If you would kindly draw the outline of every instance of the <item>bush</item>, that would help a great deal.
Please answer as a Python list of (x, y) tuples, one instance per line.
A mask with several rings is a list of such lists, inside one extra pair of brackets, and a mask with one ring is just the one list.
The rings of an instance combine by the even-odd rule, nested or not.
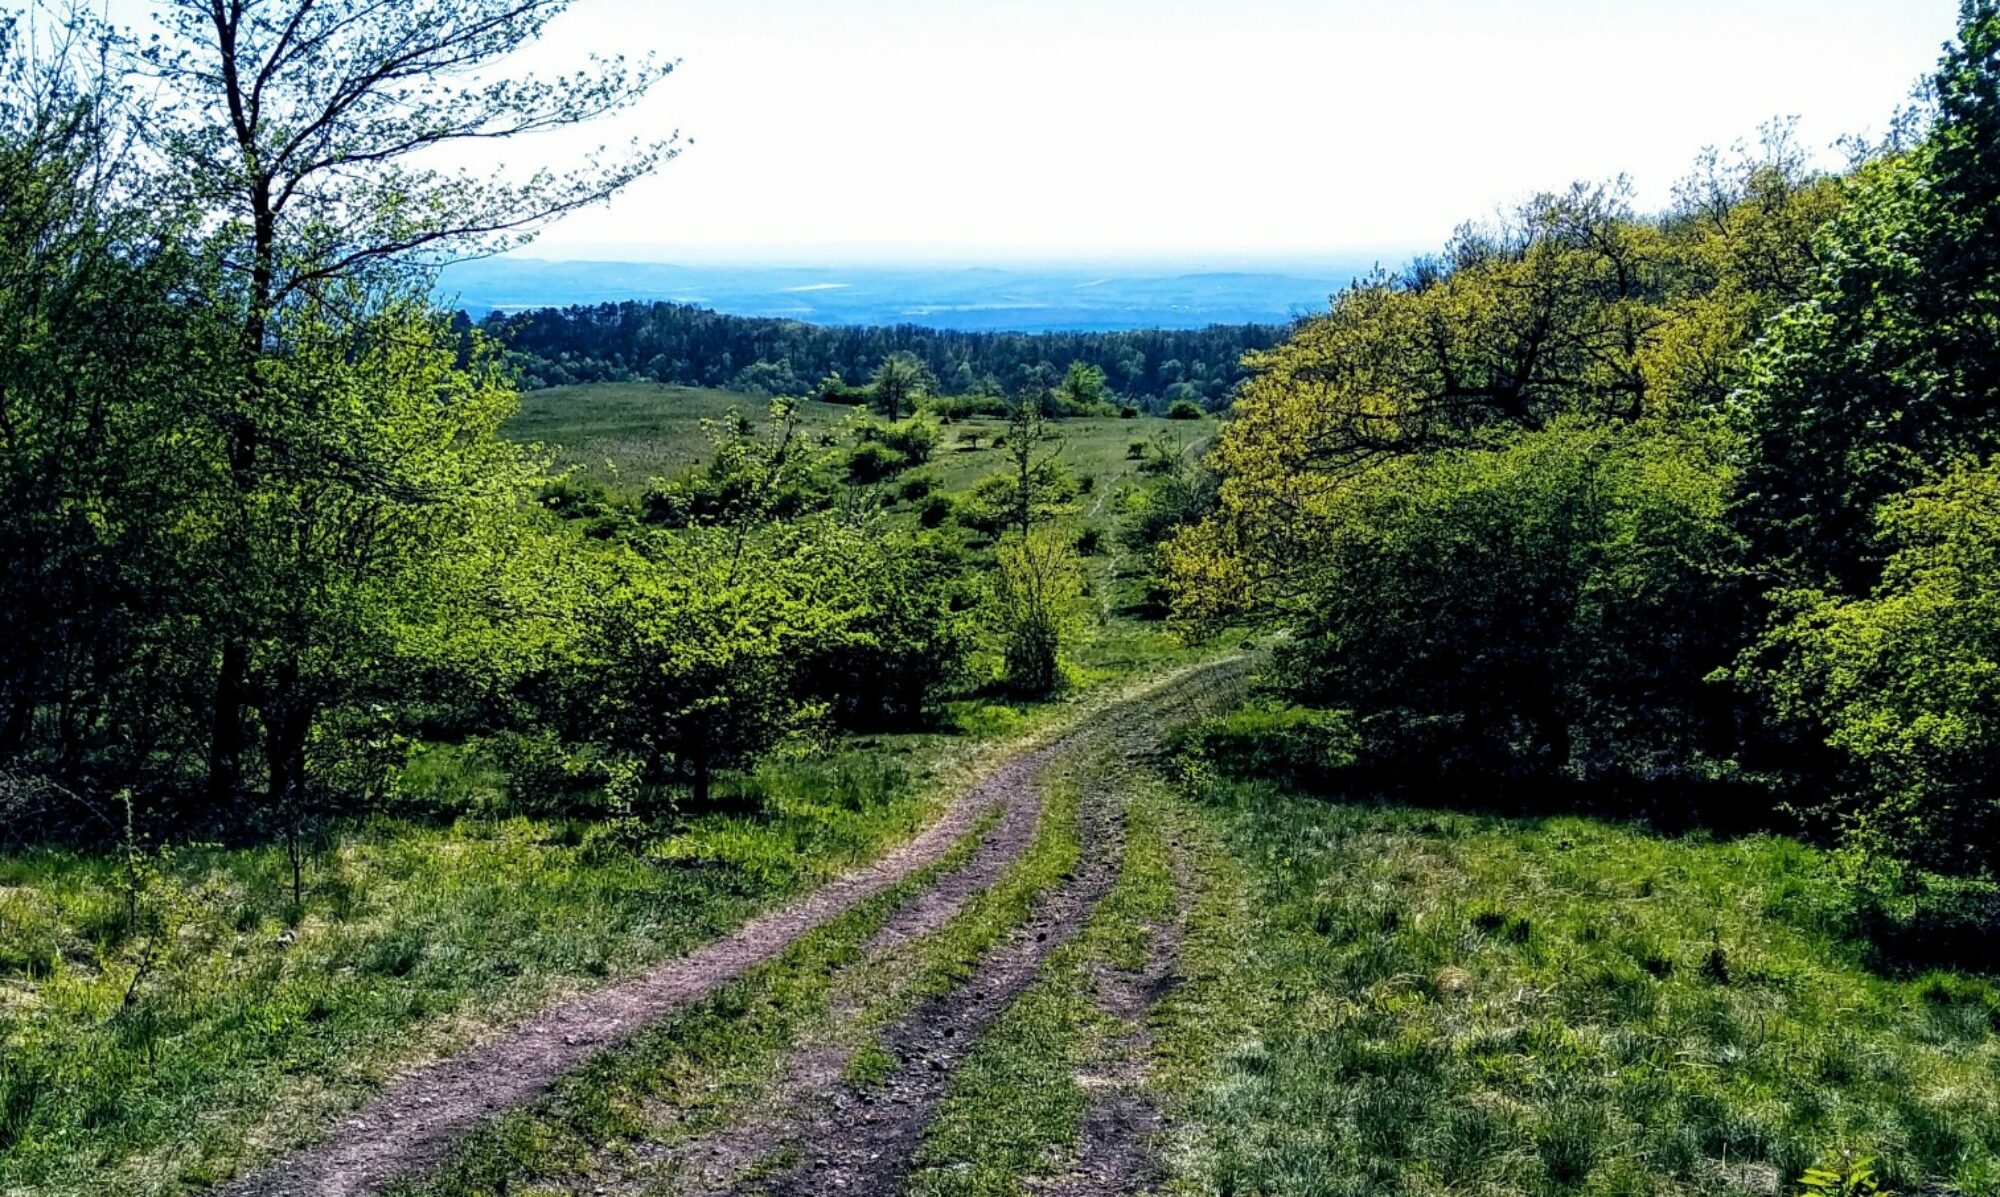
[(1082, 557), (1095, 557), (1101, 549), (1102, 531), (1095, 527), (1087, 527), (1078, 534), (1075, 543), (1075, 552)]
[[(2000, 798), (1993, 785), (2000, 763), (2000, 641), (2000, 459), (1980, 469), (1964, 469), (1888, 503), (1879, 514), (1881, 542), (1892, 551), (1880, 583), (1868, 597), (1851, 599), (1806, 589), (1781, 596), (1780, 617), (1739, 668), (1739, 678), (1797, 744), (1789, 766), (1809, 779), (1831, 773), (1825, 819), (1844, 828), (1850, 843), (1880, 866), (1967, 876), (2000, 876)], [(1825, 749), (1835, 755), (1829, 769), (1820, 768)]]
[(959, 612), (963, 564), (955, 545), (939, 536), (877, 536), (852, 532), (817, 557), (812, 567), (824, 594), (817, 609), (821, 628), (799, 649), (796, 687), (803, 698), (821, 708), (836, 726), (853, 731), (905, 730), (930, 721), (946, 693), (963, 678), (971, 645), (971, 627)]
[(928, 463), (934, 453), (939, 437), (938, 425), (931, 419), (918, 416), (893, 423), (870, 422), (859, 425), (856, 438), (863, 444), (873, 443), (882, 445), (898, 453), (911, 465), (922, 465)]
[(846, 477), (852, 482), (865, 485), (885, 481), (906, 469), (911, 463), (904, 454), (885, 444), (871, 441), (855, 447), (847, 456)]
[(918, 510), (919, 525), (927, 529), (935, 529), (941, 527), (953, 517), (955, 505), (948, 496), (941, 494), (932, 494), (923, 500)]
[(1003, 661), (1003, 682), (1012, 693), (1029, 698), (1047, 697), (1062, 684), (1062, 656), (1082, 625), (1083, 577), (1068, 543), (1054, 529), (1038, 528), (1022, 539), (1007, 542), (998, 551), (990, 610)]
[(1170, 404), (1166, 412), (1166, 418), (1173, 420), (1201, 420), (1205, 414), (1203, 408), (1197, 403), (1188, 399), (1178, 399)]
[(1384, 765), (1499, 777), (1645, 780), (1699, 771), (1734, 747), (1733, 704), (1706, 677), (1727, 663), (1741, 604), (1730, 583), (1738, 544), (1726, 521), (1731, 483), (1725, 437), (1647, 433), (1568, 422), (1488, 448), (1403, 463), (1361, 485), (1315, 559), (1299, 636), (1278, 655), (1291, 698), (1307, 705), (1359, 711)]
[(1120, 407), (1118, 413), (1119, 418), (1129, 420), (1138, 418), (1141, 413), (1138, 407), (1128, 403)]

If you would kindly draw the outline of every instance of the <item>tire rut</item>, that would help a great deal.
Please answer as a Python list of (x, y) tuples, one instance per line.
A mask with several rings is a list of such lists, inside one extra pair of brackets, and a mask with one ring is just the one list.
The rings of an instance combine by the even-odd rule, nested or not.
[(813, 1113), (791, 1138), (809, 1157), (786, 1176), (730, 1190), (739, 1196), (815, 1197), (835, 1191), (860, 1197), (888, 1197), (897, 1192), (913, 1164), (925, 1132), (959, 1064), (979, 1039), (1035, 980), (1048, 956), (1078, 933), (1115, 882), (1122, 853), (1121, 813), (1106, 803), (1085, 801), (1079, 811), (1081, 850), (1076, 868), (1036, 902), (1028, 918), (1005, 940), (980, 959), (972, 978), (942, 997), (924, 1003), (889, 1030), (879, 1045), (896, 1064), (886, 1082), (846, 1087), (814, 1104)]
[[(538, 1099), (563, 1075), (645, 1027), (775, 958), (797, 940), (911, 876), (938, 863), (997, 806), (1004, 815), (989, 843), (1001, 842), (1001, 870), (1027, 845), (1008, 842), (1025, 825), (1031, 832), (1041, 804), (1034, 780), (1047, 766), (1142, 708), (1198, 679), (1241, 672), (1241, 660), (1180, 670), (1141, 695), (1093, 715), (1053, 743), (1015, 756), (994, 768), (921, 832), (871, 865), (842, 876), (802, 899), (750, 920), (736, 931), (632, 978), (565, 1003), (454, 1056), (411, 1072), (365, 1104), (321, 1141), (249, 1177), (212, 1189), (212, 1197), (373, 1197), (398, 1180), (433, 1169), (462, 1137), (489, 1119)], [(934, 918), (940, 923), (970, 896), (928, 904), (920, 896), (877, 935), (915, 936)], [(999, 859), (983, 847), (970, 867)]]
[(1144, 1088), (1152, 1053), (1151, 1012), (1179, 985), (1179, 954), (1193, 897), (1192, 865), (1188, 847), (1177, 838), (1168, 842), (1175, 903), (1171, 920), (1150, 927), (1147, 959), (1143, 969), (1133, 971), (1098, 965), (1092, 975), (1098, 1009), (1118, 1022), (1123, 1030), (1104, 1045), (1093, 1071), (1078, 1078), (1091, 1096), (1082, 1129), (1081, 1146), (1069, 1171), (1032, 1186), (1034, 1192), (1052, 1197), (1128, 1197), (1150, 1191), (1167, 1179), (1158, 1151), (1163, 1119), (1157, 1104)]
[[(796, 1055), (774, 1095), (775, 1111), (741, 1123), (715, 1138), (678, 1149), (677, 1185), (655, 1190), (715, 1197), (807, 1197), (829, 1193), (884, 1197), (901, 1189), (934, 1115), (962, 1059), (1036, 979), (1046, 959), (1084, 927), (1116, 882), (1123, 862), (1125, 815), (1122, 788), (1112, 780), (1115, 769), (1083, 772), (1087, 787), (1079, 805), (1079, 860), (1075, 869), (1037, 900), (1024, 924), (980, 960), (971, 978), (946, 995), (924, 1003), (890, 1028), (878, 1044), (896, 1064), (887, 1082), (860, 1086), (843, 1081), (852, 1053), (838, 1049), (811, 1049)], [(1162, 726), (1188, 718), (1229, 685), (1237, 670), (1211, 670), (1200, 687), (1177, 688), (1155, 702), (1134, 705), (1134, 717), (1111, 731), (1098, 751), (1130, 761), (1153, 748)], [(790, 1150), (805, 1157), (775, 1179), (741, 1180), (758, 1163)], [(1140, 982), (1155, 998), (1165, 992), (1170, 964), (1156, 981)], [(1167, 933), (1178, 944), (1178, 925)]]

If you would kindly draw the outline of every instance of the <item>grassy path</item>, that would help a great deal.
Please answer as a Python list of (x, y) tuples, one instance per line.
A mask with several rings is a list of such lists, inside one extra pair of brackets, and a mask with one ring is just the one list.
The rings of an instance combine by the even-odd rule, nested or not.
[[(1160, 710), (1185, 700), (1175, 695), (1234, 666), (1185, 670), (1137, 697), (1088, 717), (1062, 739), (1011, 758), (948, 807), (941, 818), (891, 855), (695, 951), (626, 981), (580, 997), (461, 1054), (398, 1081), (318, 1145), (220, 1191), (230, 1197), (379, 1194), (401, 1178), (430, 1171), (450, 1159), (453, 1148), (473, 1130), (544, 1095), (560, 1078), (651, 1025), (714, 996), (754, 971), (776, 964), (803, 939), (837, 924), (912, 878), (943, 863), (975, 830), (987, 826), (1003, 860), (1027, 847), (1024, 831), (1036, 822), (1020, 812), (1039, 812), (1040, 789), (1032, 782), (1043, 769), (1120, 728), (1143, 728), (1155, 722)], [(949, 914), (954, 904), (945, 903), (937, 917)]]

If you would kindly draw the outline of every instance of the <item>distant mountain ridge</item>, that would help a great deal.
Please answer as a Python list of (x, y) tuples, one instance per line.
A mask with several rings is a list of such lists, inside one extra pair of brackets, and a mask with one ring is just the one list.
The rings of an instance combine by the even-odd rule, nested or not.
[(919, 325), (938, 329), (979, 332), (1121, 331), (1141, 329), (1195, 329), (1218, 324), (1281, 323), (1326, 307), (1331, 295), (1374, 266), (1372, 259), (1284, 273), (1241, 270), (1179, 273), (1101, 268), (1003, 269), (998, 268), (703, 266), (651, 263), (494, 258), (454, 265), (445, 271), (439, 287), (440, 301), (480, 318), (488, 313), (632, 301), (664, 301), (695, 305), (734, 315), (791, 319), (822, 325)]

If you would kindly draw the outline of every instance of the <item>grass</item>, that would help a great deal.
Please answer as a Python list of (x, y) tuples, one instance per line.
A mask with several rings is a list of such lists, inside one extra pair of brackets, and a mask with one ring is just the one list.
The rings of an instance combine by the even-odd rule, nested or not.
[(1208, 780), (1201, 789), (1213, 845), (1185, 956), (1191, 979), (1167, 1007), (1162, 1073), (1184, 1127), (1175, 1152), (1180, 1192), (1245, 1195), (1793, 1193), (1805, 1167), (1839, 1152), (1880, 1156), (1888, 1188), (1907, 1193), (1942, 1184), (1973, 1195), (2000, 1191), (2000, 986), (1953, 973), (1900, 981), (1871, 974), (1842, 930), (1841, 900), (1820, 854), (1777, 836), (1718, 842), (1581, 819), (1518, 820), (1319, 800), (1261, 783)]
[[(711, 445), (702, 422), (743, 417), (762, 422), (771, 401), (759, 396), (646, 383), (606, 383), (543, 389), (523, 394), (520, 412), (506, 430), (511, 437), (553, 449), (559, 466), (575, 469), (580, 477), (606, 485), (615, 493), (637, 495), (655, 477), (672, 475), (710, 457)], [(1151, 443), (1160, 436), (1188, 451), (1213, 434), (1214, 424), (1143, 416), (1135, 419), (1101, 418), (1063, 420), (1055, 425), (1066, 464), (1079, 477), (1094, 477), (1092, 493), (1082, 497), (1085, 522), (1108, 522), (1119, 482), (1137, 475), (1138, 460), (1130, 455), (1133, 442)], [(980, 479), (1005, 468), (1005, 450), (995, 444), (1005, 434), (1005, 421), (983, 416), (945, 425), (932, 464), (921, 468), (949, 492), (963, 492)], [(808, 432), (828, 432), (866, 412), (854, 407), (809, 401), (802, 406)]]
[(1088, 778), (1088, 785), (1119, 785), (1130, 792), (1124, 857), (1118, 881), (1081, 934), (1051, 954), (1036, 982), (977, 1044), (955, 1075), (927, 1136), (908, 1190), (916, 1197), (1006, 1197), (1026, 1191), (1033, 1179), (1058, 1171), (1077, 1146), (1089, 1096), (1079, 1078), (1093, 1067), (1119, 1023), (1095, 1004), (1093, 974), (1097, 968), (1143, 969), (1149, 946), (1148, 926), (1171, 919), (1177, 901), (1168, 840), (1181, 838), (1180, 818), (1155, 787), (1139, 784), (1129, 770), (1122, 777), (1104, 771)]
[[(702, 422), (743, 417), (762, 422), (769, 410), (769, 399), (730, 392), (642, 383), (608, 383), (552, 388), (523, 393), (520, 412), (507, 427), (508, 436), (554, 450), (558, 467), (573, 468), (581, 478), (603, 484), (615, 493), (637, 495), (652, 478), (675, 474), (710, 456), (711, 446)], [(811, 402), (803, 406), (809, 428), (830, 430), (851, 416), (855, 408)]]
[[(863, 1086), (884, 1079), (894, 1063), (880, 1047), (879, 1036), (900, 1014), (963, 983), (981, 956), (1023, 920), (1036, 897), (1076, 866), (1077, 852), (1077, 791), (1073, 784), (1051, 793), (1033, 843), (997, 884), (976, 896), (941, 929), (873, 957), (861, 949), (890, 912), (934, 877), (963, 861), (981, 836), (970, 836), (940, 865), (799, 941), (778, 960), (749, 974), (702, 1004), (650, 1028), (631, 1044), (605, 1053), (563, 1083), (550, 1099), (501, 1120), (472, 1137), (433, 1178), (400, 1189), (400, 1197), (495, 1197), (508, 1192), (573, 1191), (606, 1181), (662, 1180), (640, 1162), (631, 1145), (670, 1146), (754, 1110), (769, 1109), (786, 1059), (795, 1051), (823, 1050), (847, 1053), (846, 1080)], [(776, 1175), (794, 1159), (791, 1145), (777, 1145), (758, 1173)]]
[(906, 771), (834, 758), (775, 765), (760, 777), (767, 808), (760, 816), (706, 818), (679, 832), (625, 845), (577, 823), (514, 818), (433, 825), (382, 819), (349, 829), (313, 866), (304, 910), (291, 909), (286, 861), (280, 849), (180, 851), (166, 861), (139, 900), (139, 927), (128, 922), (124, 876), (115, 861), (46, 851), (0, 859), (0, 1016), (0, 1106), (7, 1110), (0, 1192), (172, 1192), (212, 1182), (291, 1144), (374, 1089), (398, 1065), (449, 1051), (476, 1031), (581, 987), (683, 951), (909, 835), (935, 797)]

